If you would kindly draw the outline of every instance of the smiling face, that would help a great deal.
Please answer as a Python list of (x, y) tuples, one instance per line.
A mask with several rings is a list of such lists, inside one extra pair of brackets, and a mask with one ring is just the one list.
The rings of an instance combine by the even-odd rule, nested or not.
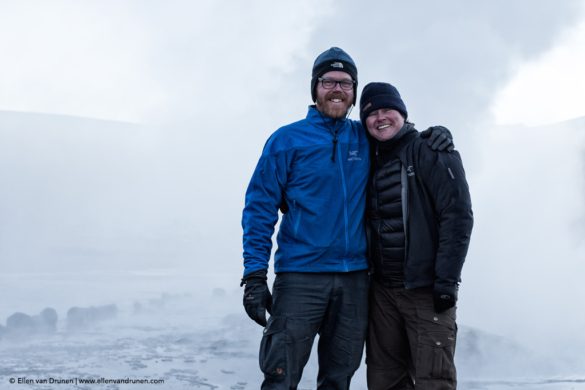
[[(338, 82), (332, 89), (327, 89), (323, 88), (322, 83), (318, 81), (316, 88), (316, 106), (318, 110), (328, 117), (336, 119), (341, 118), (345, 116), (354, 99), (354, 89), (347, 91), (343, 90)], [(351, 76), (347, 73), (339, 71), (331, 71), (324, 74), (321, 78), (338, 81), (345, 80), (352, 81)]]
[(369, 133), (372, 137), (379, 141), (387, 141), (394, 137), (404, 125), (405, 121), (404, 117), (396, 110), (388, 108), (382, 108), (371, 112), (366, 119), (366, 126)]

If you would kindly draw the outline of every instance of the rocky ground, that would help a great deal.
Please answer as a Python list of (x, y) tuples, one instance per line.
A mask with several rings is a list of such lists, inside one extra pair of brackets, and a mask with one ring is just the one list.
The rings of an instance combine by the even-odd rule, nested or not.
[[(257, 361), (257, 351), (262, 329), (247, 318), (240, 306), (240, 289), (209, 288), (203, 291), (176, 294), (164, 293), (134, 300), (127, 295), (124, 299), (102, 303), (116, 304), (117, 312), (114, 318), (96, 319), (83, 327), (71, 328), (67, 326), (67, 307), (63, 305), (55, 311), (60, 315), (54, 332), (36, 332), (29, 329), (22, 332), (5, 333), (0, 342), (0, 389), (7, 389), (223, 389), (238, 390), (259, 388), (261, 377)], [(585, 373), (559, 374), (555, 368), (560, 359), (532, 356), (530, 351), (503, 338), (461, 325), (458, 343), (458, 364), (461, 389), (493, 390), (508, 389), (538, 390), (585, 389)], [(314, 389), (317, 369), (314, 353), (304, 373), (300, 389)], [(352, 382), (352, 389), (365, 390), (365, 370), (363, 364)]]

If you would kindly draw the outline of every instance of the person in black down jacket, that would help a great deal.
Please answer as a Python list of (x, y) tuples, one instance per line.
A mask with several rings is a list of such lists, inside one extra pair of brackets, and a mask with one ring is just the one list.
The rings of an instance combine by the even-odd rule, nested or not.
[(371, 143), (371, 172), (368, 193), (367, 213), (369, 252), (372, 271), (368, 336), (366, 346), (367, 377), (369, 389), (456, 389), (456, 376), (454, 357), (457, 330), (455, 308), (462, 267), (467, 253), (473, 222), (470, 196), (460, 155), (457, 151), (438, 153), (427, 146), (412, 123), (407, 121), (407, 109), (396, 88), (389, 83), (369, 83), (363, 90), (360, 102), (360, 117), (369, 134)]

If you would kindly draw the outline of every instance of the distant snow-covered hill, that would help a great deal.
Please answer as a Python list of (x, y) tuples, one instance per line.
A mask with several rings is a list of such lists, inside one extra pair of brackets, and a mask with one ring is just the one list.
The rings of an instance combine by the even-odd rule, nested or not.
[(196, 179), (189, 174), (194, 170), (186, 164), (178, 164), (173, 156), (174, 146), (165, 130), (136, 124), (36, 113), (0, 112), (0, 181), (3, 189), (0, 193), (0, 255), (3, 259), (3, 269), (17, 271), (30, 270), (41, 271), (66, 269), (107, 268), (130, 268), (138, 266), (172, 266), (192, 260), (198, 239), (196, 211), (202, 204), (197, 201)]

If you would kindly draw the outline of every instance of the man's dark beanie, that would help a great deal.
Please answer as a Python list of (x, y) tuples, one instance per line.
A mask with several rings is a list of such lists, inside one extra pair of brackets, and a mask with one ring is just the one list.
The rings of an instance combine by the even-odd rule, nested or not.
[(394, 109), (402, 114), (406, 121), (408, 115), (406, 107), (397, 89), (392, 84), (378, 82), (374, 82), (366, 85), (363, 90), (360, 99), (360, 118), (363, 126), (365, 127), (365, 121), (369, 114), (374, 111), (383, 108), (387, 108)]
[(318, 79), (326, 73), (332, 71), (341, 71), (350, 75), (355, 82), (354, 87), (354, 98), (353, 105), (356, 101), (357, 81), (357, 68), (352, 58), (343, 50), (337, 47), (332, 47), (320, 54), (315, 60), (312, 71), (311, 88), (311, 95), (314, 103), (316, 100), (316, 86), (318, 82)]

